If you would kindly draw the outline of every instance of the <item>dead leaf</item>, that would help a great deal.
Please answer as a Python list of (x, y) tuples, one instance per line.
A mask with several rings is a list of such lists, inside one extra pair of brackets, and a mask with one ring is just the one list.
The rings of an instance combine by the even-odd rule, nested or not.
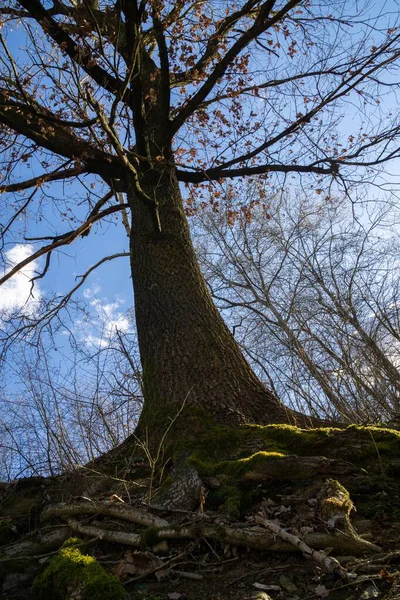
[(265, 509), (269, 508), (273, 506), (276, 506), (276, 503), (270, 498), (262, 500), (261, 504), (261, 508)]
[(394, 576), (388, 572), (385, 568), (382, 568), (379, 573), (379, 577), (384, 580), (391, 582), (394, 580)]
[(328, 597), (330, 592), (329, 591), (324, 585), (320, 584), (314, 589), (315, 594), (322, 598), (324, 598)]
[(300, 534), (303, 535), (303, 536), (313, 532), (314, 530), (314, 528), (310, 526), (302, 526), (300, 529)]
[(150, 552), (136, 552), (126, 551), (124, 557), (114, 569), (114, 573), (118, 578), (123, 579), (128, 576), (132, 575), (137, 576), (145, 574), (152, 571), (158, 567), (161, 567), (155, 573), (157, 579), (161, 579), (165, 575), (165, 571), (161, 570), (164, 564), (163, 561)]
[(285, 575), (281, 575), (279, 579), (280, 586), (281, 585), (284, 589), (284, 590), (292, 594), (296, 593), (298, 590), (297, 586), (296, 586), (290, 578)]

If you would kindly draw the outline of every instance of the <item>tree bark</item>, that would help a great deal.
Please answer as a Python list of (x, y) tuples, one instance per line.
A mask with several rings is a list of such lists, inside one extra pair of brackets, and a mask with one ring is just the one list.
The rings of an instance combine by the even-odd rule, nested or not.
[(136, 319), (140, 352), (143, 370), (145, 404), (140, 424), (150, 429), (155, 422), (161, 431), (177, 415), (183, 405), (199, 407), (223, 424), (295, 422), (297, 413), (287, 410), (277, 398), (265, 388), (250, 368), (228, 328), (214, 305), (199, 267), (190, 237), (189, 227), (184, 213), (181, 195), (174, 168), (151, 169), (141, 177), (141, 186), (157, 203), (161, 232), (155, 226), (155, 210), (135, 197), (133, 184), (128, 196), (132, 214), (131, 241), (131, 266), (134, 290)]

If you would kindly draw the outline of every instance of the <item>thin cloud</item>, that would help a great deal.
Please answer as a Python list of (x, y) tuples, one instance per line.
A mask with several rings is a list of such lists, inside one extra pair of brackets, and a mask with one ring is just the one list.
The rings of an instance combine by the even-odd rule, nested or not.
[[(25, 267), (13, 277), (0, 286), (0, 313), (8, 315), (16, 311), (23, 311), (30, 315), (34, 314), (38, 308), (38, 303), (42, 295), (41, 288), (36, 284), (32, 291), (32, 286), (31, 279), (34, 277), (37, 265), (37, 261), (33, 261)], [(29, 256), (34, 252), (34, 247), (30, 245), (17, 244), (5, 253), (5, 259), (2, 274), (6, 273), (17, 264)]]
[(84, 298), (87, 299), (93, 298), (95, 296), (101, 291), (101, 286), (96, 283), (95, 283), (90, 286), (86, 287), (83, 293)]

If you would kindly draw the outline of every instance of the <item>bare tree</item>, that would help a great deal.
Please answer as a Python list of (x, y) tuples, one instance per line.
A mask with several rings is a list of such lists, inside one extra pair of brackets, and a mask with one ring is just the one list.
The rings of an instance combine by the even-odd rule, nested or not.
[[(371, 421), (390, 420), (398, 411), (399, 347), (397, 293), (400, 275), (398, 257), (397, 212), (393, 206), (368, 206), (368, 214), (357, 207), (358, 217), (346, 207), (346, 199), (329, 203), (311, 202), (303, 197), (286, 194), (273, 200), (268, 220), (262, 210), (254, 212), (251, 219), (242, 214), (229, 226), (225, 216), (213, 213), (199, 218), (200, 225), (199, 236), (205, 241), (199, 247), (199, 257), (214, 298), (226, 316), (247, 356), (264, 379), (288, 403), (306, 406), (311, 413), (340, 417), (345, 420)], [(249, 190), (250, 197), (256, 198), (254, 190)]]

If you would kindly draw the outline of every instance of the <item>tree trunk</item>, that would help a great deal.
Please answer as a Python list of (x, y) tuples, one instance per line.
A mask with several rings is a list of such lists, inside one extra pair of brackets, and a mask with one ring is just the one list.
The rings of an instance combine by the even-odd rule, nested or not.
[(264, 387), (251, 369), (212, 301), (197, 261), (190, 237), (189, 229), (183, 209), (181, 194), (174, 170), (164, 168), (150, 170), (141, 180), (142, 187), (157, 202), (161, 229), (160, 233), (155, 226), (154, 210), (136, 198), (132, 191), (129, 195), (132, 217), (131, 240), (131, 266), (134, 290), (137, 329), (143, 372), (145, 403), (140, 425), (152, 429), (152, 424), (157, 423), (157, 429), (162, 431), (177, 414), (182, 406), (199, 407), (218, 421), (227, 424), (252, 423), (293, 422), (295, 414), (285, 408), (275, 396)]

